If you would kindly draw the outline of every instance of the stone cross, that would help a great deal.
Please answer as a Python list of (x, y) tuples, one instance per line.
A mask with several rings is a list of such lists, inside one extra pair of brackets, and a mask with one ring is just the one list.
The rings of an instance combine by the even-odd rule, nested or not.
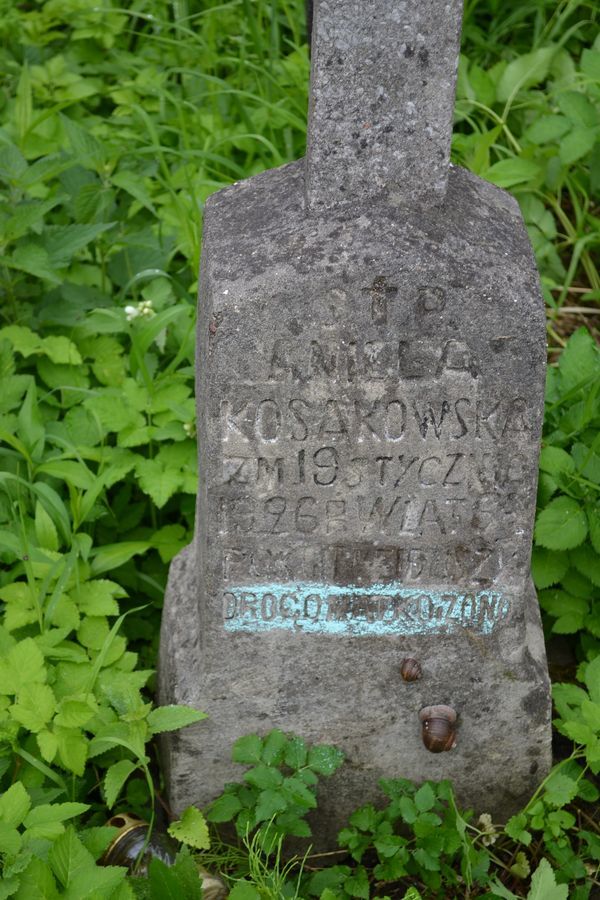
[(198, 325), (198, 419), (200, 480), (195, 542), (172, 562), (162, 628), (159, 683), (160, 702), (188, 703), (209, 712), (210, 720), (166, 739), (163, 747), (171, 803), (177, 812), (192, 802), (204, 805), (243, 772), (229, 760), (231, 744), (241, 735), (277, 727), (311, 741), (334, 743), (344, 750), (348, 762), (323, 787), (314, 826), (317, 846), (335, 846), (336, 830), (356, 805), (378, 801), (378, 778), (453, 779), (460, 801), (500, 818), (514, 813), (547, 771), (550, 763), (550, 699), (539, 611), (529, 569), (544, 388), (545, 321), (535, 265), (518, 205), (508, 194), (449, 163), (453, 94), (459, 46), (461, 0), (317, 0), (314, 11), (312, 83), (307, 158), (219, 191), (206, 204)]

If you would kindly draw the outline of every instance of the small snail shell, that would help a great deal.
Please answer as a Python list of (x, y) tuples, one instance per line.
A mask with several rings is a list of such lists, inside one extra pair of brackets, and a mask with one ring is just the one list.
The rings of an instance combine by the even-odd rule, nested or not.
[(413, 682), (419, 680), (422, 675), (422, 668), (418, 660), (409, 657), (403, 660), (400, 667), (400, 674), (405, 682)]
[(451, 750), (456, 746), (456, 713), (451, 707), (443, 705), (424, 707), (419, 714), (422, 725), (422, 738), (425, 746), (431, 753), (438, 753)]

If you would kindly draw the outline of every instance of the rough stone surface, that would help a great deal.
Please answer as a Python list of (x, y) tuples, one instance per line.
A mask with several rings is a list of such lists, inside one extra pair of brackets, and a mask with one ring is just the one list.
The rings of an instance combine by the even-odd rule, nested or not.
[(462, 0), (317, 0), (312, 35), (312, 70), (307, 155), (308, 162), (307, 195), (310, 208), (326, 208), (341, 202), (363, 201), (376, 195), (387, 197), (389, 204), (438, 202), (445, 192), (449, 158)]
[[(411, 213), (376, 204), (349, 215), (304, 216), (302, 162), (220, 191), (207, 204), (198, 341), (200, 369), (198, 388), (201, 480), (196, 544), (173, 563), (167, 596), (161, 646), (160, 701), (185, 702), (208, 711), (210, 719), (170, 740), (166, 758), (171, 802), (178, 811), (193, 801), (204, 805), (243, 770), (230, 762), (229, 747), (241, 734), (278, 727), (343, 747), (349, 762), (324, 789), (319, 835), (324, 843), (350, 807), (376, 797), (378, 777), (453, 778), (461, 801), (503, 817), (514, 811), (546, 772), (550, 761), (549, 690), (538, 607), (529, 571), (543, 392), (545, 322), (533, 257), (515, 200), (464, 171), (452, 168), (443, 208)], [(437, 756), (427, 752), (421, 740), (419, 709), (446, 703), (458, 712), (457, 748)], [(424, 677), (412, 684), (403, 683), (398, 669), (405, 655), (420, 660)]]
[[(377, 799), (379, 777), (452, 778), (461, 802), (503, 818), (515, 812), (543, 777), (550, 764), (549, 687), (538, 605), (529, 572), (544, 384), (545, 320), (535, 264), (517, 204), (509, 195), (463, 170), (449, 167), (446, 196), (414, 204), (410, 188), (399, 197), (356, 187), (354, 199), (333, 205), (305, 202), (315, 190), (315, 141), (312, 158), (266, 173), (217, 193), (206, 204), (198, 331), (198, 420), (200, 481), (195, 544), (173, 561), (165, 603), (160, 652), (159, 698), (162, 703), (188, 703), (209, 712), (210, 719), (163, 740), (169, 795), (176, 812), (193, 802), (206, 804), (243, 771), (229, 760), (232, 742), (244, 734), (278, 728), (342, 747), (348, 762), (322, 789), (315, 831), (318, 846), (335, 846), (336, 831), (352, 808)], [(423, 745), (419, 712), (426, 706), (450, 705), (457, 713), (456, 748), (434, 755)], [(372, 2), (373, 8), (433, 13), (445, 4)], [(438, 177), (433, 140), (419, 143), (430, 164), (428, 186), (435, 193)], [(399, 669), (405, 656), (420, 661), (422, 678), (405, 683)], [(392, 64), (384, 33), (375, 25), (385, 66)], [(358, 172), (356, 159), (343, 155), (339, 164), (351, 174)], [(318, 196), (335, 190), (335, 169)], [(314, 8), (317, 17), (333, 5), (324, 0)], [(357, 5), (339, 0), (340, 11)]]

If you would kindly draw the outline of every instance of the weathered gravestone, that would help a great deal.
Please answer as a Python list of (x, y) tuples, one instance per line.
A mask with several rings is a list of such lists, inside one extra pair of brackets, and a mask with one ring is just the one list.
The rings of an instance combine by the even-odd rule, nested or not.
[[(538, 607), (529, 572), (543, 398), (546, 328), (534, 261), (517, 204), (509, 195), (448, 162), (461, 14), (461, 0), (321, 0), (315, 4), (310, 120), (307, 159), (221, 190), (206, 205), (198, 333), (200, 481), (196, 541), (173, 562), (166, 599), (160, 661), (160, 701), (191, 704), (208, 712), (210, 720), (167, 740), (164, 751), (173, 808), (206, 803), (242, 771), (230, 761), (230, 746), (240, 735), (277, 728), (343, 748), (348, 762), (323, 788), (317, 833), (335, 840), (335, 827), (350, 809), (377, 796), (378, 777), (452, 778), (461, 801), (501, 817), (513, 812), (547, 771), (550, 762), (549, 689)], [(440, 724), (424, 707), (449, 706), (447, 752), (430, 753), (432, 734)], [(423, 670), (419, 681), (405, 682), (399, 670), (408, 656)]]

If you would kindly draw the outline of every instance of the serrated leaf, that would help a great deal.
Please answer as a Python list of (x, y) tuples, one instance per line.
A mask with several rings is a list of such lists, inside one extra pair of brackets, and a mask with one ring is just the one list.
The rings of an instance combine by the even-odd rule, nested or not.
[(562, 386), (565, 393), (585, 383), (594, 381), (600, 373), (600, 352), (586, 328), (580, 328), (572, 334), (560, 356), (558, 367)]
[(566, 805), (572, 801), (577, 794), (578, 784), (576, 780), (557, 772), (550, 775), (545, 785), (545, 789), (544, 798), (546, 802), (555, 807), (561, 807)]
[(95, 864), (93, 858), (77, 837), (73, 828), (69, 827), (51, 846), (48, 856), (48, 860), (54, 874), (60, 883), (65, 887), (71, 883), (77, 875), (84, 871), (91, 872)]
[(586, 543), (576, 548), (570, 553), (570, 557), (577, 570), (598, 587), (600, 587), (600, 555), (594, 550), (590, 544)]
[(569, 558), (567, 554), (559, 551), (550, 551), (540, 547), (533, 547), (531, 566), (533, 578), (536, 588), (541, 589), (547, 588), (559, 582), (566, 573), (569, 567)]
[(255, 808), (255, 823), (257, 824), (262, 821), (269, 820), (278, 812), (284, 811), (287, 807), (286, 799), (276, 790), (265, 790), (260, 793)]
[(17, 701), (10, 709), (11, 715), (22, 725), (30, 731), (34, 733), (40, 732), (53, 716), (56, 708), (56, 699), (52, 690), (47, 684), (24, 685), (17, 695)]
[(148, 726), (152, 734), (161, 733), (167, 731), (174, 731), (198, 722), (208, 717), (207, 714), (185, 706), (170, 705), (155, 708), (148, 714), (147, 721)]
[(263, 764), (259, 764), (244, 774), (244, 780), (250, 784), (261, 789), (276, 788), (283, 782), (283, 776), (277, 768)]
[(209, 805), (206, 815), (207, 820), (216, 823), (231, 821), (242, 808), (242, 804), (236, 794), (230, 793), (224, 793)]
[(136, 472), (141, 489), (150, 496), (156, 506), (161, 509), (170, 498), (182, 485), (182, 476), (180, 471), (163, 465), (159, 460), (143, 459), (136, 464)]
[(207, 826), (206, 821), (201, 811), (196, 806), (190, 806), (184, 812), (179, 820), (172, 823), (168, 829), (169, 834), (175, 839), (183, 843), (196, 849), (207, 850), (210, 848), (210, 839)]
[(344, 758), (343, 752), (336, 747), (327, 745), (315, 745), (309, 749), (308, 755), (307, 764), (311, 769), (321, 775), (329, 776), (335, 772), (343, 762)]
[(55, 732), (57, 740), (57, 746), (58, 758), (62, 766), (69, 771), (79, 776), (83, 775), (88, 752), (88, 742), (79, 728), (70, 728), (56, 727)]
[(104, 791), (106, 803), (109, 809), (113, 807), (122, 788), (128, 778), (137, 767), (136, 763), (128, 759), (123, 759), (110, 766), (106, 773), (104, 780)]
[(310, 791), (309, 787), (298, 777), (291, 777), (285, 779), (281, 789), (283, 794), (291, 800), (295, 804), (306, 807), (306, 809), (311, 809), (316, 807), (317, 803), (314, 793)]
[(15, 895), (14, 900), (58, 900), (59, 894), (53, 874), (49, 866), (45, 861), (34, 857), (19, 878), (19, 889)]
[(270, 766), (276, 765), (282, 761), (285, 747), (287, 743), (287, 739), (284, 733), (278, 729), (274, 729), (265, 736), (264, 740), (261, 758), (263, 762)]
[(588, 689), (591, 699), (596, 703), (600, 703), (600, 656), (596, 656), (592, 661), (588, 663), (585, 669), (585, 683)]
[(232, 761), (243, 764), (254, 764), (260, 761), (263, 746), (263, 742), (259, 736), (255, 734), (250, 734), (236, 740), (232, 748)]
[(527, 900), (567, 900), (569, 889), (567, 885), (557, 885), (556, 882), (555, 874), (549, 862), (543, 857), (532, 877), (530, 890), (527, 896)]
[(19, 782), (14, 782), (11, 786), (0, 795), (0, 821), (12, 827), (17, 827), (23, 822), (31, 806), (31, 800), (24, 786)]
[(16, 694), (26, 685), (31, 684), (44, 683), (46, 679), (46, 671), (43, 655), (32, 638), (27, 638), (14, 646), (0, 661), (0, 694)]
[(69, 264), (76, 253), (104, 232), (113, 227), (114, 223), (94, 223), (86, 224), (79, 223), (63, 225), (47, 225), (42, 236), (43, 246), (48, 256), (50, 267), (61, 268)]
[(562, 448), (551, 446), (546, 446), (541, 450), (539, 464), (540, 470), (552, 475), (557, 476), (564, 472), (573, 472), (575, 469), (575, 462), (569, 453)]
[(307, 762), (308, 751), (305, 741), (297, 736), (293, 736), (288, 741), (284, 754), (284, 760), (286, 765), (293, 769), (298, 769), (305, 766)]
[(531, 833), (526, 829), (527, 821), (527, 816), (521, 813), (510, 818), (504, 827), (504, 830), (509, 837), (518, 842), (527, 846), (531, 843), (532, 837)]
[(569, 497), (562, 496), (552, 500), (538, 515), (535, 527), (535, 540), (538, 545), (553, 550), (563, 550), (575, 548), (582, 543), (587, 534), (587, 520), (584, 510), (576, 501)]

